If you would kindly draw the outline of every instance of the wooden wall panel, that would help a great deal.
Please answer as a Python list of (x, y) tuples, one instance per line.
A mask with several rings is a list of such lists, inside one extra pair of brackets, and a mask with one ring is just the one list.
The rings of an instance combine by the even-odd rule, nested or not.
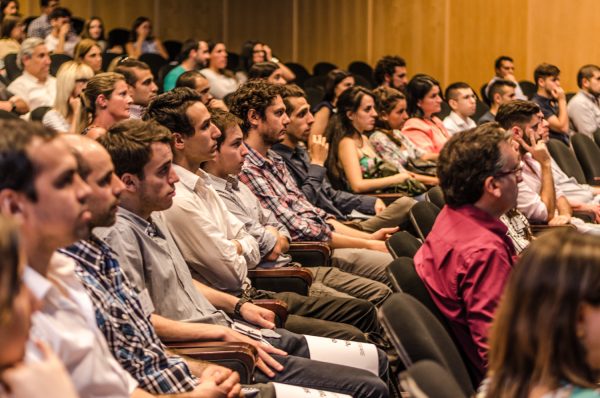
[[(154, 0), (93, 0), (92, 10), (98, 16), (103, 19), (107, 31), (114, 28), (123, 28), (130, 29), (132, 24), (136, 17), (141, 16), (149, 17), (152, 21), (156, 21), (156, 15), (154, 15)], [(69, 0), (73, 2), (77, 2), (80, 0)], [(160, 36), (160, 30), (155, 33)], [(62, 1), (66, 4), (65, 0)], [(163, 8), (165, 2), (163, 2)]]
[(183, 41), (189, 38), (208, 40), (223, 40), (223, 0), (168, 0), (168, 7), (163, 6), (160, 10), (160, 37), (165, 40), (172, 39)]

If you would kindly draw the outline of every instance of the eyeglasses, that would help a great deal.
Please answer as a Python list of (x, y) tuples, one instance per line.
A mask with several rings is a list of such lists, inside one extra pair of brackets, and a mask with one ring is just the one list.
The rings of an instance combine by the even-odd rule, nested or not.
[(507, 171), (501, 171), (497, 173), (492, 177), (496, 178), (501, 178), (509, 175), (514, 174), (516, 178), (520, 178), (522, 175), (523, 169), (521, 165), (516, 166), (513, 170)]

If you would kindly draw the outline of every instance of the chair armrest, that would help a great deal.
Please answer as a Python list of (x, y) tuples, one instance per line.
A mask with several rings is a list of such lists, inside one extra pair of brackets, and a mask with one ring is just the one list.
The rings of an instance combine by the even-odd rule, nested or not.
[(553, 230), (557, 228), (561, 228), (576, 229), (576, 226), (571, 224), (561, 225), (555, 226), (540, 224), (531, 224), (530, 227), (533, 235), (536, 236), (540, 235), (542, 233)]
[(370, 196), (375, 197), (382, 200), (384, 204), (388, 205), (392, 203), (396, 200), (398, 199), (406, 196), (406, 194), (400, 193), (366, 193), (366, 195)]
[(287, 320), (288, 314), (288, 307), (287, 303), (277, 299), (258, 299), (254, 300), (254, 304), (263, 308), (270, 310), (275, 313), (276, 319), (276, 327), (284, 327)]
[(240, 376), (241, 383), (248, 384), (252, 382), (258, 354), (256, 348), (249, 344), (240, 342), (204, 342), (193, 341), (189, 342), (178, 342), (166, 343), (167, 348), (178, 355), (198, 360), (202, 360), (215, 363), (238, 372)]
[(292, 257), (292, 260), (301, 264), (306, 267), (325, 266), (330, 266), (330, 259), (332, 251), (328, 244), (324, 242), (291, 242), (288, 252)]
[(313, 281), (312, 273), (307, 269), (299, 267), (280, 267), (282, 268), (262, 269), (253, 269), (248, 271), (248, 276), (251, 281), (253, 286), (257, 289), (278, 292), (288, 291), (297, 293), (301, 295), (308, 295), (309, 289)]

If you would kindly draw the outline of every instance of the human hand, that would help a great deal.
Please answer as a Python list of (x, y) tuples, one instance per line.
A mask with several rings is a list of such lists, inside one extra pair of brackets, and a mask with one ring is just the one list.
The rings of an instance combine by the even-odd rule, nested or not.
[(563, 88), (559, 86), (557, 86), (551, 90), (552, 97), (558, 100), (566, 99), (566, 95)]
[(528, 133), (530, 144), (526, 143), (523, 138), (517, 135), (514, 136), (514, 140), (518, 142), (526, 151), (530, 153), (535, 160), (542, 164), (549, 164), (551, 158), (549, 152), (545, 143), (543, 140), (537, 140), (533, 131), (529, 131)]
[(263, 50), (265, 54), (265, 61), (271, 61), (272, 57), (272, 51), (271, 49), (268, 45), (264, 44), (263, 46)]
[(70, 96), (68, 100), (69, 101), (69, 105), (75, 116), (76, 117), (78, 113), (81, 108), (81, 99), (80, 97), (76, 97)]
[(69, 33), (71, 29), (71, 25), (69, 23), (65, 23), (61, 25), (59, 29), (59, 36), (64, 38)]
[(48, 345), (40, 341), (36, 341), (36, 345), (42, 355), (42, 360), (36, 363), (20, 364), (5, 370), (0, 376), (0, 381), (6, 385), (14, 398), (22, 398), (42, 396), (46, 398), (77, 398), (78, 395), (67, 371), (64, 366)]
[(222, 100), (215, 99), (211, 99), (209, 103), (208, 104), (208, 108), (212, 110), (217, 109), (224, 110), (222, 111), (228, 112), (229, 110), (225, 104)]
[(312, 135), (309, 140), (308, 147), (311, 159), (311, 163), (316, 165), (323, 166), (326, 160), (328, 155), (329, 143), (327, 143), (326, 136)]
[(367, 240), (367, 248), (371, 250), (373, 250), (380, 251), (385, 253), (389, 253), (389, 252), (385, 244), (385, 241), (379, 240)]
[(243, 319), (252, 324), (267, 329), (275, 329), (275, 314), (269, 310), (256, 305), (249, 302), (247, 302), (242, 305), (240, 309), (240, 313)]
[(149, 30), (143, 25), (145, 24), (141, 24), (136, 30), (137, 36), (139, 41), (145, 41), (148, 36), (149, 32)]
[(389, 227), (387, 228), (382, 228), (376, 231), (371, 234), (371, 239), (376, 240), (384, 241), (390, 237), (391, 235), (399, 230), (399, 227)]
[(278, 372), (283, 370), (283, 366), (273, 358), (270, 354), (287, 356), (286, 352), (264, 343), (254, 340), (231, 329), (227, 328), (223, 340), (233, 342), (243, 342), (254, 346), (257, 350), (258, 354), (257, 367), (266, 375), (271, 378), (275, 376), (275, 373), (272, 369)]
[(571, 217), (567, 215), (555, 215), (548, 223), (548, 225), (552, 226), (556, 226), (565, 225), (570, 223)]
[(407, 172), (402, 172), (398, 173), (393, 176), (395, 179), (395, 183), (398, 184), (404, 183), (407, 179), (412, 178), (413, 178), (414, 174)]
[(239, 396), (241, 389), (239, 374), (227, 368), (217, 365), (210, 364), (202, 372), (199, 378), (199, 383), (192, 393), (194, 397), (197, 392), (199, 397), (223, 397), (231, 398)]
[(374, 209), (376, 215), (380, 214), (383, 210), (385, 210), (387, 206), (385, 204), (382, 200), (378, 198), (375, 202)]

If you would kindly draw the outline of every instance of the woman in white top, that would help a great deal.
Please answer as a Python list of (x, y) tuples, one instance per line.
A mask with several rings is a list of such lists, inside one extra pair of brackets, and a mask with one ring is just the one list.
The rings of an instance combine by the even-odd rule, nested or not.
[(68, 61), (59, 68), (56, 78), (57, 88), (56, 96), (53, 108), (44, 115), (42, 122), (45, 126), (50, 127), (59, 132), (64, 133), (75, 133), (77, 126), (77, 115), (79, 115), (82, 104), (80, 95), (86, 86), (88, 80), (94, 76), (94, 72), (88, 65), (72, 61)]
[(226, 69), (227, 63), (227, 52), (225, 44), (220, 42), (209, 42), (208, 44), (210, 56), (207, 68), (201, 70), (201, 73), (209, 80), (210, 86), (210, 92), (216, 99), (223, 99), (226, 95), (235, 91), (240, 84), (232, 71)]

